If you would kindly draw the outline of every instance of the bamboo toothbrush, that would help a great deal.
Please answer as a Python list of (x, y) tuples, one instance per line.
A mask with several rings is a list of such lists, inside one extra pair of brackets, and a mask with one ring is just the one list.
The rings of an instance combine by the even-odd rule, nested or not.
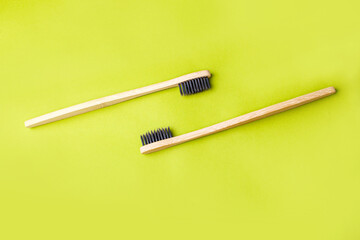
[(264, 118), (314, 101), (334, 94), (336, 91), (334, 87), (329, 87), (304, 95), (255, 111), (205, 128), (195, 131), (178, 136), (173, 137), (169, 127), (149, 132), (141, 136), (142, 146), (139, 151), (144, 154), (155, 152), (164, 149), (189, 141), (212, 134), (232, 128)]
[(25, 126), (30, 128), (49, 123), (70, 117), (95, 110), (129, 100), (135, 98), (159, 91), (179, 86), (181, 96), (182, 95), (188, 95), (193, 94), (207, 90), (211, 87), (209, 79), (212, 76), (208, 70), (204, 70), (184, 75), (170, 80), (158, 83), (140, 88), (116, 94), (93, 100), (62, 109), (25, 121)]

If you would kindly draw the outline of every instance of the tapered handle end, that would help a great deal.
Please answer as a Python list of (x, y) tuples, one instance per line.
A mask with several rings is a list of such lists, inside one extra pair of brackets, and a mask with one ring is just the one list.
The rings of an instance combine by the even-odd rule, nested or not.
[(332, 94), (336, 93), (336, 89), (332, 86), (330, 87), (329, 88), (329, 92)]

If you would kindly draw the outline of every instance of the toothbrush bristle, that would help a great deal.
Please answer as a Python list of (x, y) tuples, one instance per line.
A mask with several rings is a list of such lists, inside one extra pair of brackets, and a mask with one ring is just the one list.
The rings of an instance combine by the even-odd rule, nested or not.
[(210, 89), (211, 87), (209, 79), (209, 77), (199, 77), (201, 78), (197, 78), (185, 81), (178, 84), (180, 91), (180, 92), (182, 96), (187, 95), (189, 95), (197, 93)]
[(166, 139), (170, 138), (173, 136), (171, 131), (169, 127), (167, 128), (163, 128), (148, 132), (147, 133), (140, 136), (141, 140), (143, 146), (148, 144)]

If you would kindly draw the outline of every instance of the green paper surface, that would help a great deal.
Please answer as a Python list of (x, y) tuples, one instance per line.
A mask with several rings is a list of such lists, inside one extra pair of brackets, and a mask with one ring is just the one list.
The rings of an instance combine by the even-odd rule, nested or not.
[[(0, 0), (0, 7), (0, 225), (0, 239), (262, 239), (353, 240), (360, 239), (360, 150), (359, 146), (360, 128), (360, 3), (356, 0), (297, 0), (183, 1), (49, 0)], [(338, 91), (335, 95), (262, 120), (148, 155), (140, 155), (140, 134), (156, 128), (170, 126), (175, 135), (187, 133), (327, 86), (334, 86)], [(212, 74), (212, 90), (182, 98), (177, 87), (60, 121), (31, 129), (24, 128), (24, 121), (53, 111), (89, 100), (148, 85), (207, 68)]]

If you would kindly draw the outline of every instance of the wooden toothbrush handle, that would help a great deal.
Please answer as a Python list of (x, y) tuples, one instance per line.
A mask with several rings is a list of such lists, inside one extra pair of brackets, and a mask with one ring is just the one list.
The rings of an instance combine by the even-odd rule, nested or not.
[(152, 93), (170, 88), (175, 87), (180, 83), (188, 80), (200, 77), (210, 77), (211, 75), (208, 70), (204, 70), (185, 75), (166, 81), (154, 84), (144, 87), (120, 93), (93, 100), (79, 104), (59, 110), (25, 121), (25, 126), (30, 128), (56, 121), (102, 108), (122, 102)]
[(217, 124), (195, 131), (185, 134), (167, 139), (157, 142), (152, 143), (141, 147), (140, 150), (143, 154), (154, 152), (173, 146), (192, 140), (205, 136), (229, 129), (264, 118), (311, 102), (328, 96), (334, 94), (336, 91), (334, 87), (330, 87), (323, 89), (304, 95), (261, 109)]

